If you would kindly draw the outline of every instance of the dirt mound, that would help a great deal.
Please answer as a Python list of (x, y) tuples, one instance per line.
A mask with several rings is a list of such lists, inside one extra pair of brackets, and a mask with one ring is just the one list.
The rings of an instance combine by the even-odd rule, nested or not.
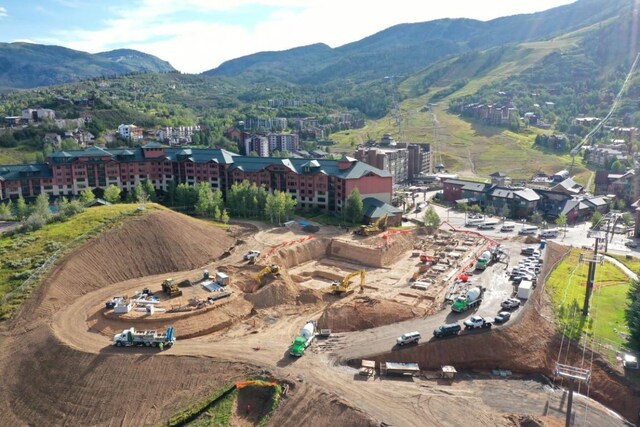
[(510, 415), (505, 418), (515, 426), (522, 427), (546, 427), (550, 425), (541, 419), (532, 416), (526, 415)]
[(160, 210), (131, 219), (92, 240), (67, 257), (43, 284), (37, 298), (32, 299), (26, 303), (21, 321), (32, 321), (34, 317), (46, 317), (59, 310), (69, 301), (79, 296), (110, 284), (145, 276), (163, 273), (188, 270), (205, 265), (216, 259), (236, 241), (229, 232), (196, 219), (168, 210)]
[(346, 404), (334, 395), (330, 394), (319, 388), (308, 383), (298, 383), (281, 402), (271, 419), (269, 425), (283, 427), (323, 427), (329, 425), (333, 427), (377, 427), (381, 425), (379, 421), (375, 421), (365, 413)]
[(398, 322), (414, 318), (425, 314), (424, 310), (393, 301), (373, 299), (369, 297), (356, 296), (353, 300), (345, 304), (337, 305), (332, 305), (325, 310), (318, 321), (319, 327), (324, 328), (329, 328), (333, 331), (338, 332), (348, 332), (362, 330)]

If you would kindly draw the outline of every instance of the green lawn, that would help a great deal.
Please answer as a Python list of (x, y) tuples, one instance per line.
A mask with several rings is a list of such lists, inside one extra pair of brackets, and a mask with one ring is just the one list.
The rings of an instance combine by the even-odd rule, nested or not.
[[(554, 270), (547, 280), (546, 287), (547, 291), (551, 297), (558, 326), (560, 331), (565, 330), (568, 335), (575, 339), (579, 339), (582, 333), (593, 334), (598, 341), (618, 347), (622, 346), (626, 341), (620, 333), (627, 333), (628, 329), (624, 317), (624, 312), (627, 302), (627, 294), (630, 282), (628, 277), (616, 266), (607, 262), (597, 266), (593, 296), (591, 302), (590, 317), (584, 318), (581, 314), (584, 300), (587, 278), (588, 265), (584, 262), (579, 262), (580, 250), (574, 249)], [(589, 251), (585, 253), (586, 257), (590, 255)]]
[(614, 258), (619, 261), (632, 271), (637, 274), (640, 274), (640, 258), (636, 257), (632, 257), (631, 259), (627, 259), (626, 256), (608, 254), (613, 258)]
[[(59, 257), (75, 248), (91, 237), (108, 227), (120, 221), (124, 216), (136, 213), (137, 205), (125, 204), (91, 208), (63, 222), (51, 223), (39, 230), (32, 232), (0, 237), (0, 318), (5, 320), (21, 303), (38, 283), (39, 278), (27, 286), (24, 285), (26, 279), (40, 267), (53, 255), (60, 249)], [(156, 205), (148, 204), (147, 211), (157, 209)], [(46, 271), (40, 271), (37, 277), (42, 278)]]

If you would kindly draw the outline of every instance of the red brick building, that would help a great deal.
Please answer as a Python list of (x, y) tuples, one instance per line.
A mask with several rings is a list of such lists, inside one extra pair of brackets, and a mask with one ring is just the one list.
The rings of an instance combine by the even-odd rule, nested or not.
[(150, 143), (138, 148), (102, 149), (97, 147), (81, 150), (53, 152), (45, 163), (30, 165), (0, 165), (0, 200), (20, 197), (34, 197), (43, 192), (53, 196), (75, 196), (86, 188), (103, 189), (112, 184), (130, 192), (138, 183), (149, 180), (160, 193), (168, 191), (172, 183), (194, 185), (207, 181), (213, 189), (220, 189), (224, 193), (234, 183), (248, 180), (259, 185), (265, 185), (267, 189), (284, 191), (297, 199), (299, 208), (306, 209), (318, 208), (327, 212), (341, 212), (352, 189), (358, 188), (363, 197), (373, 197), (387, 203), (391, 203), (392, 187), (392, 178), (389, 173), (346, 156), (339, 160), (321, 160), (268, 158), (240, 156), (221, 149), (169, 148), (156, 143)]

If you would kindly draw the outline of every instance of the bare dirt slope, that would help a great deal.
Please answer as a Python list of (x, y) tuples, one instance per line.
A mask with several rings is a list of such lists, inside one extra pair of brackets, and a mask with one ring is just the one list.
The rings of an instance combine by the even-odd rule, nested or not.
[(12, 326), (18, 328), (28, 323), (32, 325), (36, 318), (45, 319), (79, 296), (114, 283), (154, 274), (188, 270), (205, 265), (219, 257), (234, 244), (235, 240), (229, 232), (193, 218), (167, 210), (162, 210), (134, 218), (89, 242), (64, 259), (41, 287), (41, 291), (24, 306), (23, 313)]
[(161, 211), (136, 217), (92, 240), (63, 261), (39, 290), (26, 304), (16, 321), (9, 324), (0, 348), (0, 370), (3, 374), (4, 385), (0, 390), (0, 417), (5, 425), (134, 425), (153, 424), (168, 417), (188, 404), (192, 399), (220, 386), (228, 378), (241, 378), (249, 368), (245, 365), (217, 362), (209, 358), (175, 357), (157, 357), (151, 352), (138, 351), (110, 354), (92, 354), (75, 351), (59, 343), (52, 334), (49, 324), (54, 313), (84, 294), (113, 283), (148, 275), (199, 267), (216, 259), (236, 241), (229, 232), (170, 211)]

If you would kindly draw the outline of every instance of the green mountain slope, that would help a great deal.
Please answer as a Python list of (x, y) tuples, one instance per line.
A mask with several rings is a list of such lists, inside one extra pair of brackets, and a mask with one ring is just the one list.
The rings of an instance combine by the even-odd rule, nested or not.
[(175, 70), (169, 63), (151, 55), (132, 50), (118, 50), (95, 54), (91, 54), (58, 46), (52, 46), (24, 43), (0, 43), (0, 88), (26, 88), (59, 84), (95, 77), (111, 75), (119, 75), (134, 72), (170, 72)]
[(280, 52), (264, 52), (235, 59), (224, 63), (217, 68), (203, 73), (212, 76), (231, 76), (242, 75), (252, 78), (276, 78), (295, 83), (324, 83), (339, 79), (349, 78), (360, 81), (381, 78), (388, 75), (408, 75), (444, 58), (470, 51), (552, 37), (629, 12), (633, 0), (580, 0), (575, 3), (538, 13), (500, 18), (485, 22), (468, 19), (444, 19), (420, 23), (397, 25), (361, 40), (333, 49), (323, 45), (313, 45)]

